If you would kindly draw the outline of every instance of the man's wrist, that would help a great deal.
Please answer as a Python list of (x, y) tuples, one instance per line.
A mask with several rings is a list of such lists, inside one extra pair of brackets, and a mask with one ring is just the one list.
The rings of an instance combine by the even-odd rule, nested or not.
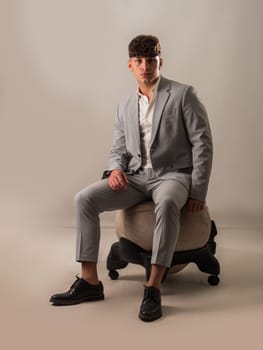
[(112, 172), (118, 170), (122, 172), (124, 171), (120, 168), (115, 168), (117, 169), (106, 170), (103, 172), (102, 179), (108, 178), (111, 174)]

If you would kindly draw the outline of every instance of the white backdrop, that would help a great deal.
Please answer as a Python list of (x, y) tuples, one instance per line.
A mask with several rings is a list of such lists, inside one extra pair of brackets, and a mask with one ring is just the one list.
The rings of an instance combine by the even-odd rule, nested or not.
[(208, 200), (211, 213), (221, 225), (229, 224), (238, 225), (244, 221), (260, 225), (263, 212), (262, 195), (263, 159), (262, 123), (263, 2), (259, 0), (157, 0), (99, 0), (95, 1), (73, 0), (1, 0), (0, 5), (0, 35), (1, 43), (0, 66), (0, 102), (1, 216), (4, 221), (31, 221), (61, 225), (71, 224), (74, 219), (73, 197), (78, 190), (99, 178), (106, 167), (108, 152), (112, 139), (112, 128), (117, 102), (135, 89), (135, 83), (127, 68), (127, 44), (133, 36), (144, 33), (157, 35), (161, 41), (164, 60), (163, 75), (169, 78), (194, 85), (209, 114), (214, 140), (215, 155)]

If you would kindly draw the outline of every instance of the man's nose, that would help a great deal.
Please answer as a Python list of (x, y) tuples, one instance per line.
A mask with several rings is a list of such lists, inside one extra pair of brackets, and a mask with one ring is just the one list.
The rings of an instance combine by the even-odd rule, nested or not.
[(147, 60), (143, 59), (141, 65), (141, 69), (144, 71), (148, 71), (149, 69), (149, 62), (148, 64)]

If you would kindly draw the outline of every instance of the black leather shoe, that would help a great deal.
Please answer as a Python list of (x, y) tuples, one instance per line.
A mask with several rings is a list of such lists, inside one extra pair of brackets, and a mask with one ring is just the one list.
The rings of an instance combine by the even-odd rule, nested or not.
[(145, 286), (144, 295), (144, 297), (142, 303), (140, 307), (139, 318), (144, 321), (146, 322), (150, 322), (155, 320), (161, 317), (162, 316), (161, 301), (161, 297), (160, 290), (152, 286), (148, 287)]
[(77, 304), (88, 301), (96, 301), (104, 299), (103, 289), (103, 285), (100, 281), (97, 285), (92, 285), (83, 279), (78, 277), (77, 278), (70, 288), (67, 292), (53, 295), (50, 299), (51, 303), (56, 306), (61, 305), (70, 305)]

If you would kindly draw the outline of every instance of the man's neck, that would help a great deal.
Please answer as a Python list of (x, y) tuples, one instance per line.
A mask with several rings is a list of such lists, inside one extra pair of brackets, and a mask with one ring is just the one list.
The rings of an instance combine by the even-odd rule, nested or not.
[(154, 81), (148, 84), (147, 83), (145, 84), (140, 83), (139, 86), (139, 91), (148, 98), (149, 102), (150, 100), (150, 103), (153, 97), (153, 88), (157, 81), (158, 81), (159, 77), (159, 75)]

